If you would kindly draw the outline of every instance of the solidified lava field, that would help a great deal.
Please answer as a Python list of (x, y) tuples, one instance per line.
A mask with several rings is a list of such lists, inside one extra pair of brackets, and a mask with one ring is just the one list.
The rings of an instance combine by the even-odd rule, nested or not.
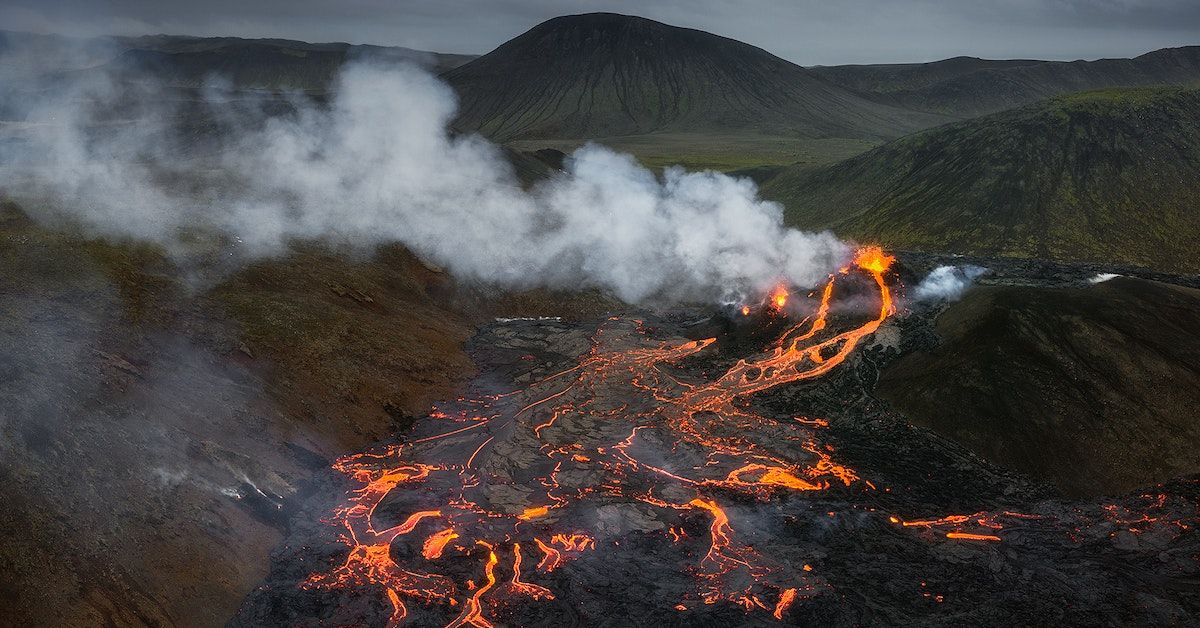
[(694, 325), (696, 311), (571, 323), (553, 319), (499, 321), (481, 329), (469, 347), (482, 372), (467, 395), (439, 406), (396, 439), (342, 458), (304, 493), (266, 582), (248, 598), (231, 625), (498, 626), (629, 625), (1037, 625), (1194, 624), (1200, 620), (1200, 479), (1182, 479), (1110, 500), (1068, 501), (1045, 486), (991, 465), (929, 430), (916, 428), (871, 395), (882, 364), (928, 340), (926, 316), (896, 317), (889, 257), (865, 250), (855, 263), (808, 296), (778, 293), (713, 334), (715, 325)]

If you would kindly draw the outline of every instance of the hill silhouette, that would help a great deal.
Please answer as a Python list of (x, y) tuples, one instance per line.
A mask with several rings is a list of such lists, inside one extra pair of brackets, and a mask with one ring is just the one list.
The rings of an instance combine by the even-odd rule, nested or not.
[(1175, 85), (1179, 86), (1200, 85), (1200, 46), (1160, 49), (1131, 59), (1109, 59), (1063, 62), (1028, 60), (989, 60), (966, 57), (959, 57), (931, 63), (835, 66), (812, 68), (814, 73), (880, 102), (902, 107), (962, 117), (973, 117), (1016, 107), (1065, 93), (1107, 88)]
[(201, 87), (215, 76), (228, 80), (232, 87), (242, 89), (282, 89), (320, 92), (327, 89), (343, 64), (357, 59), (387, 62), (413, 62), (439, 73), (475, 58), (470, 55), (444, 54), (399, 47), (348, 44), (343, 42), (317, 43), (283, 39), (246, 39), (234, 37), (202, 37), (162, 35), (76, 39), (55, 35), (43, 35), (0, 30), (0, 70), (6, 78), (49, 81), (72, 77), (76, 74), (101, 71), (132, 80), (160, 80), (164, 85), (181, 88)]
[(828, 167), (789, 167), (767, 182), (763, 193), (786, 204), (788, 220), (802, 228), (830, 228), (842, 236), (877, 241), (899, 248), (1135, 264), (1169, 271), (1196, 272), (1200, 267), (1193, 244), (1200, 233), (1200, 214), (1195, 211), (1200, 191), (1200, 90), (1143, 88), (1080, 93), (1056, 98), (1041, 103), (911, 135)]
[(909, 111), (868, 100), (824, 80), (808, 70), (744, 43), (696, 30), (675, 27), (639, 17), (602, 13), (556, 17), (505, 43), (492, 52), (443, 74), (461, 96), (459, 128), (479, 131), (493, 139), (606, 137), (652, 133), (737, 130), (805, 137), (890, 138), (946, 120), (940, 116)]

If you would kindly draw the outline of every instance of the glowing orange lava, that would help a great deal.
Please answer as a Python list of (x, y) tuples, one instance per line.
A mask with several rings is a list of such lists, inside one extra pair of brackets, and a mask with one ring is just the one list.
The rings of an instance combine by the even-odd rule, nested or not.
[(887, 255), (879, 246), (869, 246), (860, 249), (856, 255), (854, 262), (859, 268), (875, 274), (881, 274), (886, 272), (895, 260), (894, 256)]
[(423, 545), (423, 555), (426, 560), (433, 560), (439, 558), (442, 554), (447, 544), (460, 536), (452, 529), (448, 528), (435, 533), (426, 539)]
[(776, 310), (782, 310), (786, 305), (788, 300), (789, 294), (785, 286), (780, 285), (771, 293), (771, 302)]
[(947, 538), (954, 539), (978, 540), (985, 541), (1001, 541), (1000, 537), (993, 535), (956, 532), (949, 532), (945, 534)]
[(492, 628), (493, 624), (482, 616), (483, 608), (481, 601), (483, 597), (496, 583), (494, 569), (499, 561), (495, 553), (489, 547), (488, 558), (484, 568), (487, 583), (475, 590), (474, 594), (469, 598), (461, 615), (447, 626), (447, 628), (456, 628), (466, 625), (472, 625), (481, 628)]
[(782, 620), (784, 614), (794, 601), (796, 594), (796, 588), (790, 588), (783, 591), (777, 603), (773, 612), (773, 616), (778, 620)]
[[(572, 513), (609, 505), (654, 510), (667, 546), (701, 557), (694, 570), (697, 598), (705, 604), (730, 604), (780, 619), (795, 602), (815, 590), (811, 566), (765, 556), (738, 535), (740, 502), (767, 500), (780, 493), (822, 491), (833, 485), (873, 487), (833, 459), (830, 447), (817, 443), (812, 429), (828, 425), (819, 419), (778, 420), (753, 413), (740, 400), (775, 386), (823, 375), (843, 362), (894, 310), (885, 275), (893, 259), (877, 247), (866, 247), (855, 258), (856, 273), (878, 292), (878, 305), (864, 321), (836, 333), (827, 331), (835, 278), (825, 284), (811, 316), (785, 330), (763, 355), (741, 360), (711, 381), (688, 381), (670, 366), (711, 346), (715, 340), (653, 342), (641, 322), (613, 318), (596, 330), (591, 349), (573, 366), (510, 393), (461, 403), (478, 411), (434, 412), (432, 425), (448, 424), (440, 432), (375, 451), (340, 458), (333, 467), (359, 485), (329, 519), (340, 528), (348, 551), (344, 562), (309, 577), (302, 586), (328, 589), (372, 585), (383, 588), (393, 608), (392, 626), (407, 619), (409, 601), (456, 610), (451, 626), (490, 627), (502, 601), (518, 597), (528, 602), (555, 598), (550, 589), (533, 581), (622, 539), (605, 535)], [(438, 571), (437, 563), (450, 555), (483, 562), (466, 582)], [(536, 462), (525, 464), (534, 481), (518, 482), (504, 462), (516, 443)], [(420, 547), (420, 557), (409, 564), (396, 564), (390, 550), (394, 542)], [(790, 304), (788, 291), (782, 286), (772, 292), (767, 303), (777, 311)], [(788, 437), (761, 441), (747, 436), (769, 428)], [(673, 456), (644, 454), (661, 442), (671, 443)], [(536, 548), (541, 557), (531, 571), (521, 548)], [(524, 490), (514, 505), (514, 485)], [(976, 533), (954, 529), (965, 540)]]

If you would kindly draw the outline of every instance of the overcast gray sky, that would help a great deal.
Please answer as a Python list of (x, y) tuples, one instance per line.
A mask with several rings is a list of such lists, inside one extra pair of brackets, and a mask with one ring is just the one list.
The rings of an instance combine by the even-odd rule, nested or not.
[(79, 35), (156, 33), (286, 38), (405, 46), (441, 52), (484, 53), (546, 19), (563, 14), (606, 11), (639, 15), (676, 25), (697, 28), (751, 43), (803, 65), (851, 63), (926, 61), (961, 55), (1000, 58), (1087, 59), (1131, 56), (1162, 47), (1200, 44), (1200, 0), (662, 0), (657, 2), (625, 0), (0, 0), (0, 28)]

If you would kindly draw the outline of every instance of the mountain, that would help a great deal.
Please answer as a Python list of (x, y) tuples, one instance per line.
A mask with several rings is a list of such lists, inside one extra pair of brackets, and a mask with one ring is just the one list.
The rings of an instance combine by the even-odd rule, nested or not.
[(200, 87), (214, 74), (228, 78), (235, 87), (261, 89), (298, 89), (321, 92), (326, 89), (342, 65), (348, 61), (359, 59), (388, 62), (414, 62), (441, 72), (473, 58), (465, 55), (446, 55), (404, 48), (356, 45), (342, 43), (316, 44), (286, 40), (246, 40), (234, 38), (169, 38), (164, 41), (140, 39), (131, 42), (139, 46), (127, 50), (111, 63), (114, 69), (135, 71), (163, 79), (168, 84), (179, 87)]
[(933, 62), (917, 63), (814, 66), (809, 70), (835, 83), (860, 92), (875, 94), (891, 94), (908, 90), (923, 89), (944, 81), (955, 79), (981, 71), (1025, 66), (1046, 63), (1038, 60), (992, 60), (966, 56), (960, 56)]
[(791, 167), (766, 182), (763, 195), (785, 203), (787, 219), (796, 226), (811, 229), (829, 228), (846, 237), (876, 241), (897, 248), (1129, 263), (1171, 271), (1198, 272), (1200, 264), (1194, 244), (1200, 232), (1200, 89), (1142, 88), (1089, 92), (1060, 97), (1026, 107), (925, 131), (887, 144), (836, 164), (817, 168)]
[(1193, 410), (1200, 402), (1200, 343), (1195, 333), (1200, 326), (1200, 290), (1139, 279), (1119, 277), (1090, 287), (981, 286), (973, 289), (936, 319), (939, 346), (902, 356), (883, 370), (878, 392), (913, 421), (957, 441), (995, 463), (1053, 483), (1070, 496), (1118, 494), (1200, 469), (1200, 421)]
[[(474, 58), (470, 55), (442, 54), (405, 48), (339, 43), (313, 43), (281, 39), (245, 39), (233, 37), (196, 37), (161, 35), (130, 37), (105, 37), (77, 40), (59, 36), (0, 31), (0, 70), (27, 66), (44, 73), (101, 70), (141, 79), (152, 76), (173, 87), (200, 87), (215, 74), (228, 78), (237, 89), (295, 89), (313, 91), (324, 91), (342, 64), (349, 60), (362, 59), (390, 62), (408, 61), (425, 66), (436, 72), (448, 70)], [(29, 63), (32, 56), (37, 56), (36, 63)]]
[(812, 72), (834, 83), (848, 88), (876, 101), (912, 109), (962, 117), (973, 117), (1024, 105), (1061, 94), (1102, 88), (1200, 84), (1200, 46), (1156, 50), (1132, 59), (1104, 59), (1093, 61), (1054, 62), (1030, 60), (987, 60), (968, 57), (958, 57), (932, 63), (816, 67)]
[(481, 57), (443, 74), (461, 96), (459, 128), (479, 131), (498, 142), (521, 138), (587, 138), (666, 132), (718, 132), (732, 129), (804, 137), (889, 138), (945, 121), (945, 117), (908, 111), (868, 100), (828, 82), (812, 72), (752, 46), (700, 31), (670, 26), (644, 18), (604, 13), (554, 17)]

